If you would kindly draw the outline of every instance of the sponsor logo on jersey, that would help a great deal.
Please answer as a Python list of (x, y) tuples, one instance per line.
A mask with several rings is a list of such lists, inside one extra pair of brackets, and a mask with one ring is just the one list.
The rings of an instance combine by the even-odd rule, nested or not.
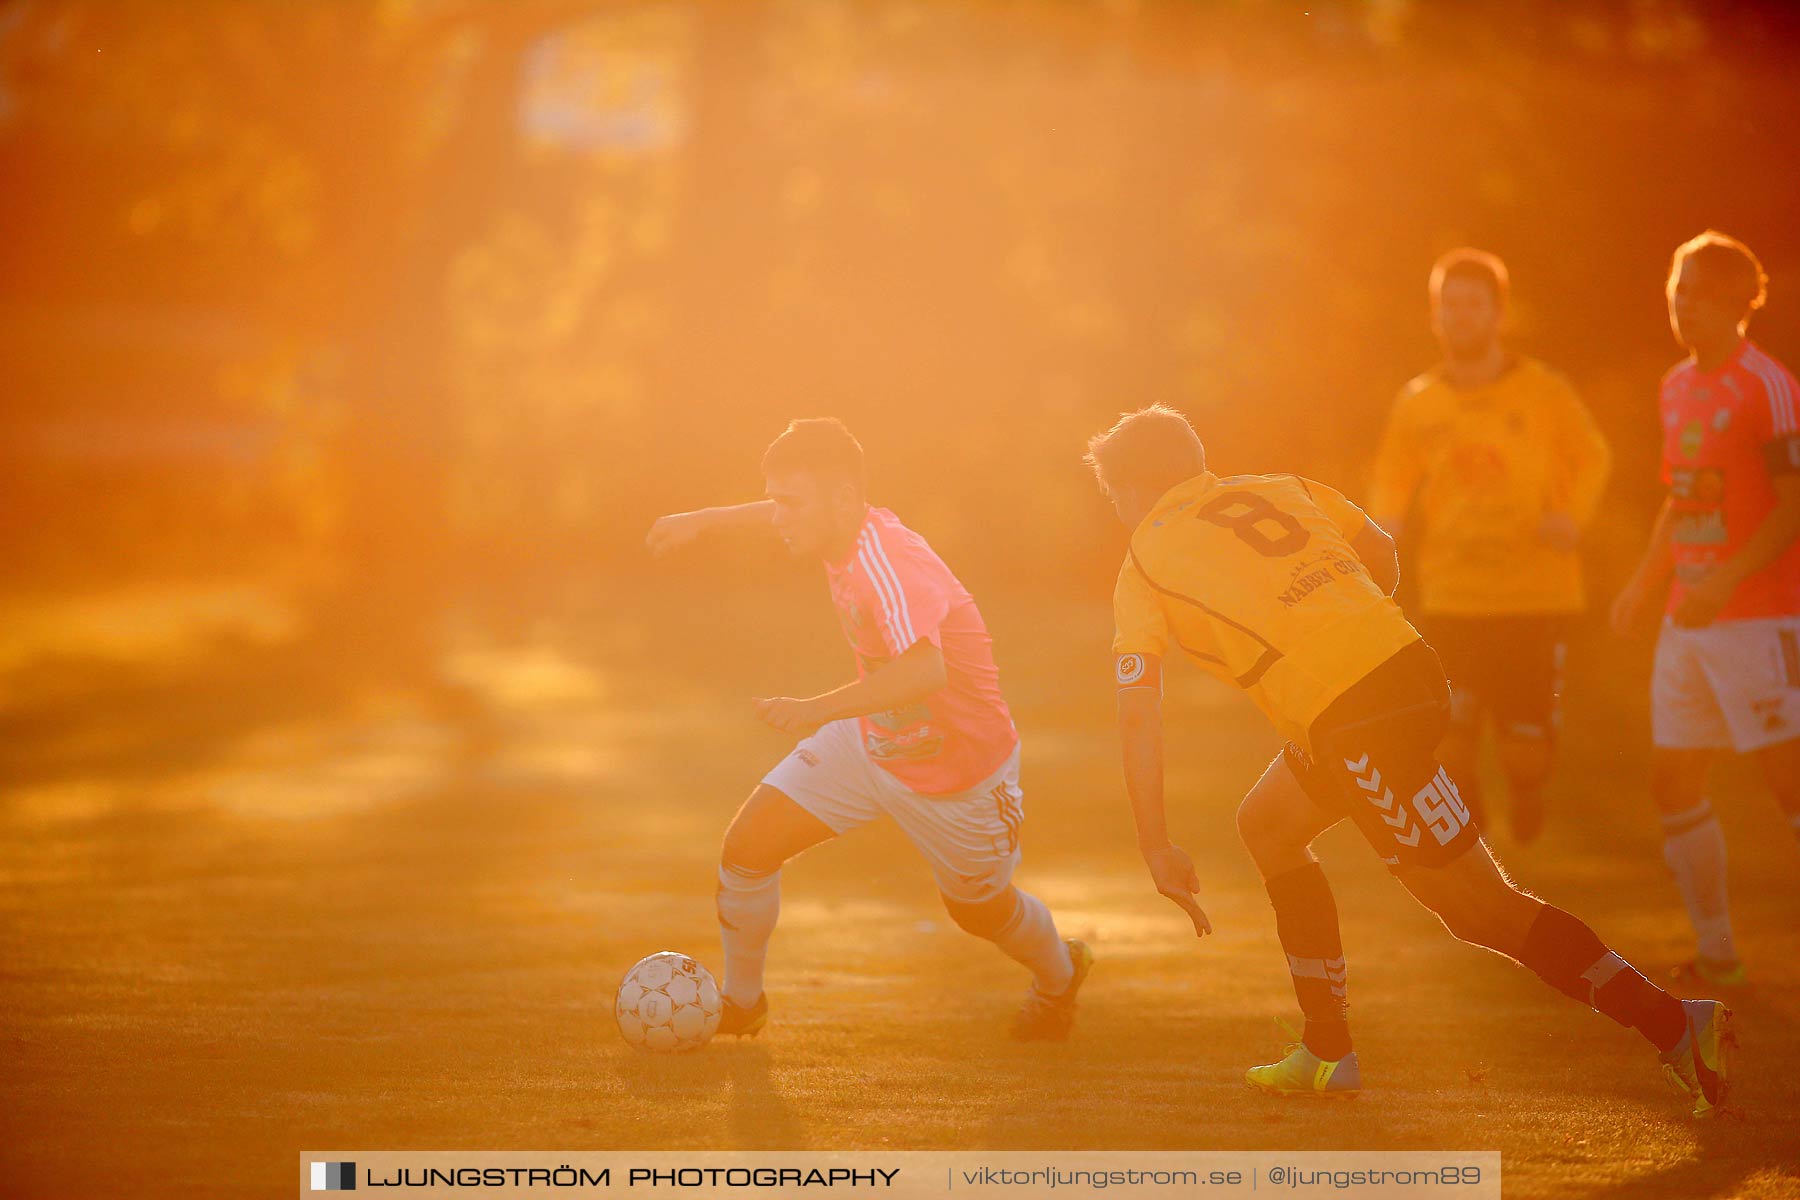
[(933, 724), (933, 711), (927, 703), (919, 702), (899, 708), (868, 715), (862, 718), (865, 750), (871, 758), (884, 761), (915, 761), (934, 757), (942, 751), (946, 738), (942, 730)]
[(1723, 511), (1715, 508), (1710, 510), (1689, 512), (1676, 514), (1671, 533), (1672, 540), (1686, 545), (1722, 545), (1728, 540)]
[(942, 751), (945, 741), (944, 736), (927, 724), (914, 729), (909, 729), (891, 737), (882, 737), (872, 731), (866, 731), (865, 749), (870, 758), (881, 761), (916, 761), (934, 757)]
[(1722, 505), (1726, 489), (1724, 473), (1720, 468), (1678, 468), (1671, 472), (1671, 495), (1675, 502), (1673, 511), (1674, 521), (1671, 531), (1672, 540), (1685, 545), (1719, 545), (1727, 542), (1727, 529)]
[(1700, 421), (1696, 420), (1686, 424), (1680, 432), (1678, 446), (1682, 457), (1692, 458), (1697, 456), (1702, 448), (1704, 437), (1704, 427)]
[(800, 748), (795, 751), (795, 757), (806, 766), (813, 769), (819, 766), (821, 760), (817, 754), (807, 748)]
[(1348, 560), (1340, 556), (1328, 554), (1320, 559), (1297, 568), (1288, 588), (1275, 597), (1284, 607), (1292, 608), (1316, 590), (1333, 582), (1338, 578), (1362, 573), (1364, 569), (1359, 561)]
[(932, 709), (924, 702), (917, 703), (868, 715), (864, 719), (873, 727), (890, 733), (902, 731), (926, 724), (932, 719)]
[(1319, 588), (1334, 582), (1335, 577), (1329, 566), (1320, 566), (1297, 577), (1286, 590), (1278, 594), (1277, 598), (1282, 605), (1289, 608), (1296, 606), (1299, 602)]
[(1144, 655), (1133, 653), (1118, 656), (1116, 667), (1116, 680), (1121, 685), (1133, 683), (1142, 677), (1146, 668)]
[(1724, 472), (1721, 468), (1708, 467), (1704, 468), (1682, 468), (1671, 471), (1671, 492), (1674, 499), (1686, 505), (1701, 505), (1712, 506), (1721, 503), (1725, 494)]

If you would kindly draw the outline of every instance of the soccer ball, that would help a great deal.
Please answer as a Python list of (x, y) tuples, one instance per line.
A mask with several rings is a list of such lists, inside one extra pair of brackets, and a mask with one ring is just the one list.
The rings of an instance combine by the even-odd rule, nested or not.
[(705, 1045), (718, 1029), (722, 1007), (719, 990), (711, 974), (691, 957), (669, 950), (644, 957), (627, 972), (618, 989), (614, 1014), (623, 1039), (638, 1049), (653, 1052), (687, 1052)]

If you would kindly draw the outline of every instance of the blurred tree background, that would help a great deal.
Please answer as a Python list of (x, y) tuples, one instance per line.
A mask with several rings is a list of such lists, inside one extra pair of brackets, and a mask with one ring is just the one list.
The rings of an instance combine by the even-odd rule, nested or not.
[(869, 446), (874, 489), (977, 581), (1104, 596), (1119, 537), (1077, 461), (1083, 437), (1121, 410), (1159, 399), (1189, 410), (1224, 470), (1298, 469), (1360, 493), (1381, 417), (1397, 387), (1433, 360), (1423, 284), (1434, 255), (1465, 241), (1498, 251), (1515, 272), (1515, 344), (1564, 368), (1585, 393), (1620, 454), (1595, 550), (1603, 582), (1629, 556), (1655, 502), (1655, 380), (1676, 355), (1663, 312), (1661, 281), (1673, 245), (1710, 224), (1743, 237), (1764, 256), (1775, 286), (1756, 335), (1777, 357), (1798, 361), (1799, 20), (1788, 5), (1671, 0), (1426, 3), (1415, 0), (1032, 3), (1021, 0), (318, 0), (18, 0), (0, 9), (0, 306), (4, 534), (12, 590), (59, 594), (153, 578), (255, 578), (302, 599), (302, 631), (404, 648), (426, 616), (466, 589), (642, 575), (641, 535), (658, 511), (754, 496), (758, 453), (790, 415), (841, 414)]

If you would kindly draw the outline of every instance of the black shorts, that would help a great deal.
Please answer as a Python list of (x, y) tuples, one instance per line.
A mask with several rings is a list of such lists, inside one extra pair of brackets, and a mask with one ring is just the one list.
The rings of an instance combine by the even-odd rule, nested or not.
[(1554, 740), (1560, 726), (1560, 699), (1565, 640), (1565, 621), (1553, 615), (1478, 617), (1427, 617), (1421, 630), (1439, 654), (1453, 691), (1453, 724), (1476, 724), (1484, 713), (1491, 713), (1499, 731), (1515, 737)]
[(1311, 756), (1290, 742), (1281, 753), (1308, 796), (1323, 809), (1350, 817), (1389, 867), (1446, 865), (1476, 843), (1480, 834), (1454, 783), (1436, 758), (1436, 749), (1450, 721), (1450, 692), (1440, 663), (1431, 646), (1420, 640), (1404, 647), (1333, 702), (1310, 727)]

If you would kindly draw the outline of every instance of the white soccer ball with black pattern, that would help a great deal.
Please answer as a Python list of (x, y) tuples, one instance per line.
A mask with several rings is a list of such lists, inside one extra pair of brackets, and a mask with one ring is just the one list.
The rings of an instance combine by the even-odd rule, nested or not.
[(687, 1052), (703, 1047), (718, 1030), (722, 1007), (720, 991), (708, 970), (689, 956), (668, 950), (644, 957), (627, 972), (618, 988), (614, 1015), (622, 1036), (632, 1047), (651, 1052)]

